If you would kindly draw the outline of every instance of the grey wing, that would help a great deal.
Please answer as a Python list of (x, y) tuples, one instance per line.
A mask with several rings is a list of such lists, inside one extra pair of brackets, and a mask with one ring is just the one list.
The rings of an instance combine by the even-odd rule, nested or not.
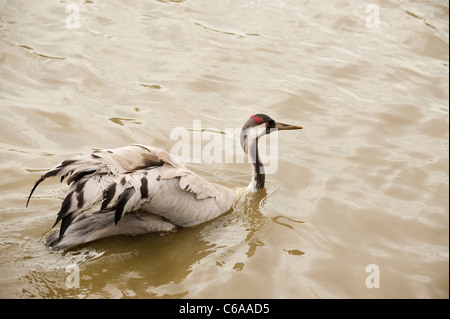
[(135, 145), (115, 149), (95, 151), (95, 152), (74, 157), (61, 163), (40, 177), (32, 189), (28, 198), (27, 207), (31, 197), (37, 186), (47, 178), (51, 177), (60, 176), (62, 182), (65, 178), (69, 187), (68, 192), (63, 201), (54, 226), (61, 221), (61, 224), (59, 237), (62, 238), (66, 230), (79, 215), (91, 209), (96, 205), (103, 201), (107, 191), (112, 183), (122, 178), (124, 174), (145, 168), (149, 169), (163, 165), (162, 159), (158, 156), (159, 150), (152, 148), (145, 148)]
[(39, 184), (48, 177), (61, 176), (61, 182), (66, 178), (69, 185), (68, 193), (63, 201), (54, 226), (61, 220), (59, 239), (61, 239), (69, 226), (86, 212), (101, 203), (100, 211), (114, 211), (114, 221), (116, 225), (124, 214), (141, 208), (166, 218), (176, 225), (187, 226), (197, 224), (215, 217), (230, 209), (234, 201), (234, 191), (220, 185), (210, 183), (184, 167), (175, 160), (167, 153), (156, 148), (140, 145), (133, 145), (110, 150), (103, 150), (80, 156), (64, 161), (41, 177), (34, 186), (28, 199), (27, 205), (34, 191)]
[(154, 175), (158, 174), (157, 178), (151, 184), (149, 200), (143, 204), (141, 208), (164, 217), (176, 225), (185, 227), (199, 224), (214, 218), (226, 212), (231, 208), (235, 201), (235, 193), (232, 189), (207, 181), (193, 172), (181, 167), (175, 167), (171, 165), (164, 165), (154, 170)]
[(116, 224), (125, 213), (138, 209), (142, 209), (165, 218), (175, 225), (186, 227), (199, 224), (216, 217), (230, 209), (235, 201), (235, 192), (231, 189), (208, 181), (175, 162), (167, 153), (163, 152), (161, 157), (163, 161), (162, 165), (144, 168), (122, 175), (120, 180), (111, 183), (105, 193), (102, 209), (114, 209)]

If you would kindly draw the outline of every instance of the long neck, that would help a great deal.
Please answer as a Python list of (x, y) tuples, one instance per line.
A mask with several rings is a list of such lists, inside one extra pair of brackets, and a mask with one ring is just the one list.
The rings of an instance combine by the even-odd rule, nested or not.
[(264, 167), (261, 161), (259, 156), (258, 145), (258, 138), (256, 138), (255, 145), (255, 151), (253, 156), (251, 150), (250, 153), (250, 157), (253, 157), (250, 162), (252, 167), (252, 179), (249, 185), (250, 189), (255, 192), (260, 190), (264, 188), (265, 182), (265, 174)]
[(248, 185), (248, 189), (253, 192), (256, 192), (264, 188), (265, 182), (265, 174), (264, 167), (260, 159), (259, 155), (258, 136), (254, 136), (250, 135), (245, 135), (241, 136), (241, 144), (245, 152), (248, 156), (248, 159), (252, 167), (252, 178), (250, 184)]

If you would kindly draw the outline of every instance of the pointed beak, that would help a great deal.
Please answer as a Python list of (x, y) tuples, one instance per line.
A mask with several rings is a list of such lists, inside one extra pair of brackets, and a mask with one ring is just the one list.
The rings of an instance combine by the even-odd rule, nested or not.
[(291, 124), (288, 124), (280, 122), (275, 122), (275, 128), (279, 130), (292, 130), (303, 129), (303, 127)]

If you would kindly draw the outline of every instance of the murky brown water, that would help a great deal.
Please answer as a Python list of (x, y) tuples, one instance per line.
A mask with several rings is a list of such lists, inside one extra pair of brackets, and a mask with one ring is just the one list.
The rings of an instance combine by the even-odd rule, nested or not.
[[(379, 10), (379, 26), (371, 1), (298, 1), (294, 0), (216, 1), (119, 1), (0, 1), (0, 297), (5, 298), (167, 298), (449, 298), (449, 120), (449, 1), (375, 1)], [(276, 118), (305, 126), (303, 131), (279, 132), (279, 167), (275, 174), (268, 176), (267, 191), (245, 197), (232, 212), (202, 225), (175, 233), (110, 238), (64, 252), (51, 252), (43, 244), (67, 188), (53, 179), (39, 188), (29, 207), (25, 208), (26, 199), (35, 180), (45, 171), (71, 155), (138, 142), (169, 150), (175, 142), (169, 139), (173, 127), (191, 128), (194, 120), (202, 120), (202, 126), (222, 129), (240, 127), (253, 113), (266, 113)], [(248, 166), (241, 164), (187, 164), (207, 179), (231, 186), (245, 186), (251, 177)], [(379, 267), (380, 288), (366, 288), (366, 267), (372, 263)], [(70, 29), (70, 14), (65, 8), (72, 3), (79, 6), (79, 28)], [(79, 288), (72, 282), (74, 265), (79, 269)]]

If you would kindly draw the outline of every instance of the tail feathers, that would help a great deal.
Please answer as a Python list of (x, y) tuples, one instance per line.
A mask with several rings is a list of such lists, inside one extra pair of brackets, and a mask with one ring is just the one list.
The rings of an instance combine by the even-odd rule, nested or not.
[(114, 211), (114, 223), (116, 226), (125, 214), (140, 208), (143, 202), (149, 200), (148, 183), (146, 176), (140, 178), (139, 174), (127, 174), (117, 177), (101, 175), (86, 176), (73, 183), (69, 188), (69, 191), (62, 204), (56, 220), (54, 226), (61, 222), (58, 240), (62, 240), (63, 237), (70, 225), (78, 220), (84, 213), (93, 209), (96, 205), (101, 203), (100, 212), (110, 211)]
[(27, 200), (26, 207), (28, 207), (30, 200), (32, 196), (32, 195), (39, 184), (47, 178), (49, 176), (45, 176), (49, 173), (46, 174), (40, 177), (41, 178), (37, 181), (36, 182), (31, 191)]
[(62, 240), (68, 228), (72, 225), (83, 219), (88, 211), (93, 211), (96, 205), (101, 203), (98, 212), (113, 212), (115, 226), (121, 220), (126, 213), (139, 209), (144, 202), (151, 199), (152, 186), (151, 180), (157, 180), (158, 172), (151, 172), (161, 165), (154, 165), (150, 167), (132, 172), (122, 170), (108, 151), (101, 153), (95, 153), (79, 156), (63, 162), (40, 177), (36, 182), (31, 191), (26, 203), (27, 207), (36, 188), (46, 179), (50, 177), (60, 176), (62, 181), (66, 179), (69, 186), (68, 192), (62, 203), (53, 227), (61, 222), (59, 234), (52, 237), (52, 243)]
[(50, 177), (61, 176), (61, 183), (66, 177), (70, 176), (67, 181), (69, 185), (75, 182), (79, 181), (83, 178), (89, 175), (96, 174), (106, 174), (111, 172), (106, 166), (106, 165), (93, 158), (88, 159), (84, 156), (80, 156), (70, 160), (66, 160), (62, 162), (54, 168), (49, 171), (43, 175), (37, 180), (30, 193), (25, 207), (28, 207), (31, 198), (38, 185), (46, 179)]
[(61, 225), (59, 235), (60, 240), (67, 229), (76, 217), (85, 211), (90, 209), (96, 204), (102, 200), (102, 195), (109, 178), (104, 178), (113, 174), (110, 169), (103, 163), (91, 156), (88, 157), (83, 155), (70, 160), (66, 160), (40, 177), (36, 182), (31, 191), (26, 204), (27, 208), (34, 192), (39, 185), (46, 179), (50, 177), (61, 176), (61, 182), (66, 178), (69, 185), (68, 193), (62, 203), (60, 211), (58, 212), (56, 220), (53, 226), (54, 228), (61, 220)]
[[(53, 176), (61, 175), (61, 171), (62, 171), (64, 167), (73, 163), (73, 161), (63, 161), (63, 162), (53, 169), (49, 171), (40, 177), (36, 182), (31, 191), (27, 200), (26, 207), (28, 207), (31, 198), (38, 185), (46, 179), (50, 177), (55, 177)], [(64, 178), (70, 172), (66, 172), (61, 179), (61, 182)]]
[(78, 216), (89, 210), (102, 201), (106, 186), (110, 180), (103, 175), (98, 175), (90, 176), (90, 175), (82, 178), (73, 183), (69, 188), (69, 192), (65, 198), (58, 213), (54, 226), (55, 226), (61, 221), (59, 237), (61, 239), (69, 226)]

